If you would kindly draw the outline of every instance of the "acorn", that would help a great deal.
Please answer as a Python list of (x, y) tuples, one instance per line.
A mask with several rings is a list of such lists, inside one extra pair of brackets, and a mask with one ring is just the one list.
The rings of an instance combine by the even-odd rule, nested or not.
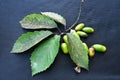
[(88, 53), (90, 57), (94, 57), (95, 55), (95, 51), (93, 47), (90, 47), (88, 52), (90, 53)]
[(88, 47), (86, 43), (83, 43), (84, 46), (87, 53), (88, 53)]
[(63, 38), (64, 42), (67, 43), (68, 43), (67, 36), (68, 35), (64, 35)]
[(64, 54), (68, 54), (69, 50), (68, 52), (68, 47), (66, 43), (62, 43), (61, 46), (61, 48)]
[(82, 28), (86, 25), (83, 23), (81, 23), (79, 24), (75, 27), (76, 32), (77, 31), (82, 30)]
[(93, 33), (94, 31), (95, 30), (91, 27), (85, 27), (81, 30), (87, 33)]
[(87, 37), (88, 36), (87, 33), (86, 33), (82, 31), (77, 31), (77, 34), (81, 37)]
[(94, 44), (92, 47), (96, 50), (94, 51), (101, 52), (105, 52), (107, 50), (106, 46), (105, 46), (101, 44)]

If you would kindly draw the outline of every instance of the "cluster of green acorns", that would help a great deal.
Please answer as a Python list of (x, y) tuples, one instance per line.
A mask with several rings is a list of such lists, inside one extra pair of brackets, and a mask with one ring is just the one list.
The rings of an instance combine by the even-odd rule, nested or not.
[[(87, 34), (94, 33), (94, 29), (91, 27), (85, 27), (85, 24), (83, 23), (78, 24), (75, 28), (75, 30), (70, 30), (75, 32), (73, 33), (78, 37), (86, 37), (89, 35)], [(87, 52), (90, 57), (94, 57), (95, 53), (95, 51), (98, 52), (102, 52), (102, 53), (106, 51), (106, 46), (105, 46), (101, 44), (96, 44), (92, 45), (89, 49), (86, 43), (83, 43), (84, 46)], [(61, 48), (64, 54), (68, 54), (69, 53), (67, 43), (68, 42), (67, 39), (67, 35), (64, 35), (63, 37), (64, 43), (61, 44)]]

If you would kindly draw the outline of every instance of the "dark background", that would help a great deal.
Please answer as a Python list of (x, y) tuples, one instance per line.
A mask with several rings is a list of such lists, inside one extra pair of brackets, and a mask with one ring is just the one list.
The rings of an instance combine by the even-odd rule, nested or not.
[(75, 65), (69, 57), (70, 56), (62, 54), (61, 49), (53, 64), (48, 70), (37, 75), (33, 77), (31, 75), (31, 70), (30, 63), (29, 59), (32, 51), (33, 50), (25, 52), (25, 54), (11, 54), (10, 52), (14, 43), (19, 36), (23, 33), (24, 33), (30, 30), (25, 30), (20, 27), (19, 21), (25, 16), (32, 13), (39, 13), (43, 11), (51, 11), (56, 12), (60, 14), (66, 18), (67, 22), (67, 27), (69, 27), (75, 20), (77, 16), (79, 8), (80, 2), (79, 0), (13, 0), (15, 1), (9, 0), (0, 0), (0, 80), (120, 80), (120, 41), (120, 0), (85, 0), (85, 1), (82, 12), (79, 22), (84, 22), (87, 26), (91, 26), (95, 29), (95, 33), (90, 35), (87, 39), (84, 39), (84, 43), (85, 42), (90, 46), (95, 43), (99, 43), (103, 44), (107, 46), (107, 51), (105, 54), (97, 53), (93, 59), (90, 59), (90, 66), (89, 64), (90, 71), (87, 71), (83, 69), (82, 70), (81, 74), (76, 74), (74, 70)]

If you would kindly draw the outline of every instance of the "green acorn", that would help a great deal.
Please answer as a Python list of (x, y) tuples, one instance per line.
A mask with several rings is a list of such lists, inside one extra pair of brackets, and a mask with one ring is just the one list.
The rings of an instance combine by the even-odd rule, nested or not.
[(84, 46), (87, 53), (88, 53), (88, 47), (86, 43), (83, 43)]
[(81, 30), (87, 33), (93, 33), (94, 31), (95, 30), (91, 27), (85, 27)]
[(68, 43), (67, 36), (68, 35), (64, 35), (63, 38), (64, 42), (67, 43)]
[(90, 57), (94, 57), (95, 53), (95, 51), (93, 47), (92, 47), (90, 48), (89, 49), (89, 53), (88, 53)]
[(83, 23), (81, 23), (79, 24), (75, 27), (76, 32), (77, 31), (82, 30), (82, 28), (86, 25)]
[(101, 52), (105, 52), (106, 50), (106, 46), (105, 46), (101, 44), (94, 44), (92, 47), (96, 50), (94, 51)]
[(82, 31), (77, 31), (77, 34), (81, 37), (87, 37), (88, 36), (87, 33), (86, 33)]
[(64, 54), (68, 54), (69, 50), (68, 52), (68, 47), (66, 43), (62, 43), (61, 46), (61, 48)]

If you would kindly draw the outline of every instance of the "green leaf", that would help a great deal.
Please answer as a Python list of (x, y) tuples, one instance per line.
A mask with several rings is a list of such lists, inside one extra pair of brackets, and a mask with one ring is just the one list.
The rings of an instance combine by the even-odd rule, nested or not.
[(35, 31), (33, 32), (28, 32), (19, 37), (15, 43), (11, 52), (12, 53), (20, 53), (25, 51), (29, 49), (44, 39), (52, 34), (52, 32), (48, 31)]
[(53, 21), (55, 20), (51, 20), (49, 17), (39, 14), (31, 14), (29, 15), (28, 15), (21, 20), (20, 22), (22, 27), (28, 29), (39, 29), (48, 28), (46, 29), (56, 28), (57, 26), (57, 24)]
[(68, 48), (70, 56), (73, 61), (76, 65), (88, 70), (88, 55), (83, 44), (82, 45), (82, 41), (76, 36), (72, 33), (67, 33), (68, 43)]
[(45, 15), (49, 17), (57, 22), (58, 22), (64, 25), (65, 27), (66, 25), (66, 21), (64, 17), (56, 13), (52, 12), (41, 12), (42, 15)]
[(56, 35), (52, 37), (47, 40), (46, 40), (39, 44), (39, 45), (34, 51), (31, 56), (30, 60), (31, 60), (32, 74), (32, 76), (47, 69), (49, 66), (50, 68), (50, 66), (53, 62), (54, 61), (56, 56), (58, 53), (60, 40), (60, 36)]

